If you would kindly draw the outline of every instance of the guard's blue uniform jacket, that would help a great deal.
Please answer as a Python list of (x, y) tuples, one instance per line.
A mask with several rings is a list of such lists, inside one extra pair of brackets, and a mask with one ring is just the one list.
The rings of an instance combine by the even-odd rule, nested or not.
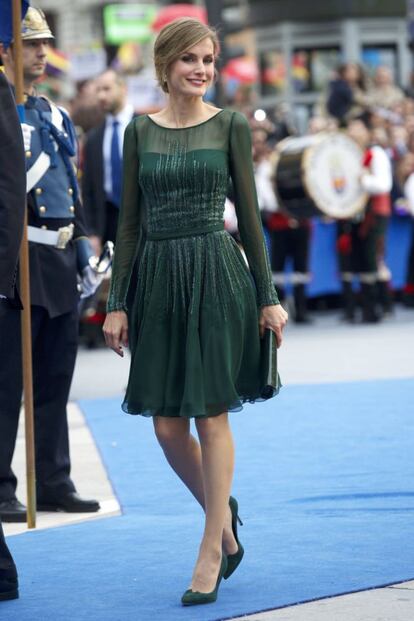
[(82, 205), (79, 200), (77, 180), (71, 157), (75, 154), (76, 146), (75, 132), (72, 123), (66, 114), (62, 111), (63, 125), (61, 130), (52, 124), (51, 106), (45, 98), (29, 96), (25, 104), (25, 122), (35, 128), (31, 135), (31, 148), (26, 153), (27, 171), (33, 166), (42, 151), (49, 155), (51, 163), (49, 168), (28, 194), (28, 224), (42, 229), (57, 230), (70, 224), (74, 225), (73, 239), (62, 249), (31, 241), (29, 247), (31, 298), (31, 304), (46, 308), (51, 318), (72, 311), (78, 301), (77, 274), (86, 264), (87, 260), (92, 253), (88, 239)]
[(52, 116), (46, 100), (29, 96), (26, 106), (26, 117), (25, 122), (36, 129), (32, 133), (30, 151), (26, 152), (28, 170), (32, 167), (42, 152), (47, 153), (52, 161), (50, 167), (33, 189), (33, 204), (39, 218), (56, 218), (73, 220), (75, 215), (75, 203), (77, 199), (77, 184), (71, 158), (76, 154), (76, 141), (72, 124), (66, 114), (62, 112), (63, 126), (61, 131), (52, 124)]

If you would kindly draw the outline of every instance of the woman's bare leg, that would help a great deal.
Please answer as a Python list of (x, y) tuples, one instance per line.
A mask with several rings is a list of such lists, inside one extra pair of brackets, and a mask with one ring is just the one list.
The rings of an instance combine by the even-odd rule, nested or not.
[[(154, 421), (155, 433), (168, 462), (205, 511), (204, 488), (203, 481), (202, 458), (200, 445), (190, 432), (190, 420), (175, 418), (166, 418), (155, 416)], [(231, 513), (228, 507), (226, 515), (222, 544), (226, 554), (234, 554), (238, 548), (231, 527)]]
[(188, 488), (202, 507), (204, 508), (204, 492), (202, 479), (201, 458), (201, 451), (198, 442), (190, 432), (190, 421), (182, 418), (164, 418), (158, 416), (154, 418), (154, 426), (156, 435), (168, 462), (175, 472)]
[(232, 482), (234, 466), (234, 447), (227, 412), (218, 416), (195, 420), (200, 441), (202, 458), (202, 473), (204, 489), (205, 507), (205, 526), (198, 557), (194, 571), (190, 588), (194, 591), (209, 592), (214, 589), (219, 571), (222, 554), (222, 536), (226, 518), (229, 510), (228, 503)]

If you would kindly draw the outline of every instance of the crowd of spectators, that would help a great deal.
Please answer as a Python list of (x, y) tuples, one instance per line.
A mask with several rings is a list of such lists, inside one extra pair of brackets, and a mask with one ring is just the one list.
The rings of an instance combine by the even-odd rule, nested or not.
[[(410, 89), (404, 90), (394, 83), (392, 72), (386, 66), (379, 66), (370, 79), (363, 67), (355, 63), (347, 63), (338, 68), (323, 97), (314, 107), (308, 123), (308, 132), (330, 131), (345, 130), (350, 121), (361, 118), (370, 123), (372, 143), (381, 146), (386, 152), (392, 164), (393, 174), (392, 203), (394, 216), (410, 220), (414, 215), (414, 92)], [(259, 201), (262, 211), (264, 228), (271, 252), (272, 231), (269, 223), (275, 221), (274, 214), (280, 209), (272, 185), (272, 173), (275, 165), (272, 160), (277, 143), (289, 136), (296, 135), (294, 111), (285, 104), (279, 104), (274, 110), (258, 111), (252, 90), (242, 86), (228, 105), (240, 110), (248, 117), (252, 131), (253, 152)], [(78, 129), (81, 147), (88, 130), (102, 122), (104, 115), (98, 104), (95, 79), (79, 85), (77, 94), (69, 105), (70, 112)], [(402, 297), (407, 304), (414, 306), (414, 229), (413, 225), (413, 240), (406, 271), (406, 284)], [(237, 225), (232, 208), (228, 201), (225, 214), (233, 233)], [(80, 175), (83, 166), (81, 160)]]
[[(391, 70), (384, 66), (378, 66), (371, 79), (361, 65), (354, 63), (347, 63), (338, 68), (323, 97), (314, 107), (308, 123), (308, 133), (316, 133), (322, 131), (346, 131), (349, 123), (356, 119), (361, 119), (371, 128), (371, 145), (379, 145), (385, 150), (391, 162), (393, 174), (393, 184), (391, 195), (393, 217), (411, 221), (412, 229), (412, 240), (406, 268), (406, 283), (401, 296), (402, 300), (409, 306), (414, 306), (414, 109), (414, 93), (412, 89), (404, 90), (395, 84)], [(270, 111), (264, 120), (258, 120), (253, 100), (244, 99), (241, 109), (249, 117), (253, 135), (253, 145), (256, 150), (254, 135), (260, 130), (263, 143), (263, 132), (266, 137), (264, 141), (267, 146), (267, 155), (263, 144), (259, 146), (261, 163), (257, 168), (257, 180), (259, 201), (263, 210), (263, 222), (266, 229), (269, 219), (269, 207), (261, 199), (261, 184), (268, 193), (268, 185), (263, 180), (263, 158), (271, 160), (274, 147), (280, 139), (297, 134), (292, 112), (282, 105), (274, 111)], [(401, 292), (393, 291), (394, 296), (400, 296)]]

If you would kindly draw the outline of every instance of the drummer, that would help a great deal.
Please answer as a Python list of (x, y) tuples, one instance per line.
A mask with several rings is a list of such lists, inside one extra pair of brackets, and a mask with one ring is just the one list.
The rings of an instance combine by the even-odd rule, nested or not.
[(377, 323), (381, 318), (377, 304), (379, 286), (383, 297), (384, 291), (390, 296), (390, 283), (391, 275), (385, 264), (385, 239), (388, 221), (391, 213), (391, 202), (390, 193), (392, 185), (392, 173), (391, 164), (385, 150), (377, 144), (372, 144), (372, 132), (368, 121), (364, 118), (350, 121), (347, 128), (348, 135), (364, 150), (360, 180), (363, 190), (368, 193), (369, 199), (363, 216), (350, 220), (342, 220), (338, 222), (338, 251), (345, 308), (345, 319), (350, 322), (355, 322), (355, 299), (352, 285), (355, 277), (359, 278), (362, 307), (362, 322)]
[[(275, 192), (273, 192), (274, 200), (274, 207), (265, 213), (266, 226), (270, 236), (271, 244), (271, 265), (273, 282), (278, 292), (279, 299), (284, 300), (286, 293), (286, 287), (291, 286), (293, 290), (293, 300), (294, 304), (293, 317), (295, 323), (306, 324), (311, 322), (308, 312), (306, 287), (310, 280), (309, 263), (309, 257), (311, 234), (311, 222), (309, 218), (296, 218), (290, 215), (278, 204)], [(271, 169), (275, 169), (276, 152), (270, 159)], [(288, 261), (292, 263), (293, 269), (289, 274), (286, 270)]]

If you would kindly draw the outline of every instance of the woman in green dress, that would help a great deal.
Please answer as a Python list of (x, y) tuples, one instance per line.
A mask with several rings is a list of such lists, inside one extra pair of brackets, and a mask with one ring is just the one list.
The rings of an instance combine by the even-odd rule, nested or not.
[[(123, 347), (129, 345), (131, 352), (130, 374), (123, 408), (126, 412), (153, 417), (155, 433), (169, 463), (205, 510), (205, 527), (190, 586), (181, 599), (184, 606), (215, 601), (221, 578), (228, 578), (241, 561), (244, 551), (237, 534), (237, 501), (230, 495), (234, 464), (234, 450), (227, 412), (243, 409), (241, 404), (261, 399), (260, 370), (260, 339), (266, 327), (274, 330), (279, 347), (287, 315), (280, 305), (273, 285), (258, 212), (252, 165), (250, 130), (246, 120), (240, 113), (213, 107), (202, 100), (214, 77), (214, 63), (218, 50), (216, 33), (195, 19), (181, 18), (165, 26), (158, 36), (154, 48), (155, 69), (161, 86), (169, 96), (167, 106), (158, 113), (135, 118), (127, 128), (124, 141), (123, 192), (107, 315), (104, 327), (106, 342), (117, 354), (123, 356)], [(250, 270), (231, 236), (223, 228), (223, 210), (230, 179), (233, 185), (240, 233)], [(195, 418), (198, 440), (190, 433), (190, 418)]]

